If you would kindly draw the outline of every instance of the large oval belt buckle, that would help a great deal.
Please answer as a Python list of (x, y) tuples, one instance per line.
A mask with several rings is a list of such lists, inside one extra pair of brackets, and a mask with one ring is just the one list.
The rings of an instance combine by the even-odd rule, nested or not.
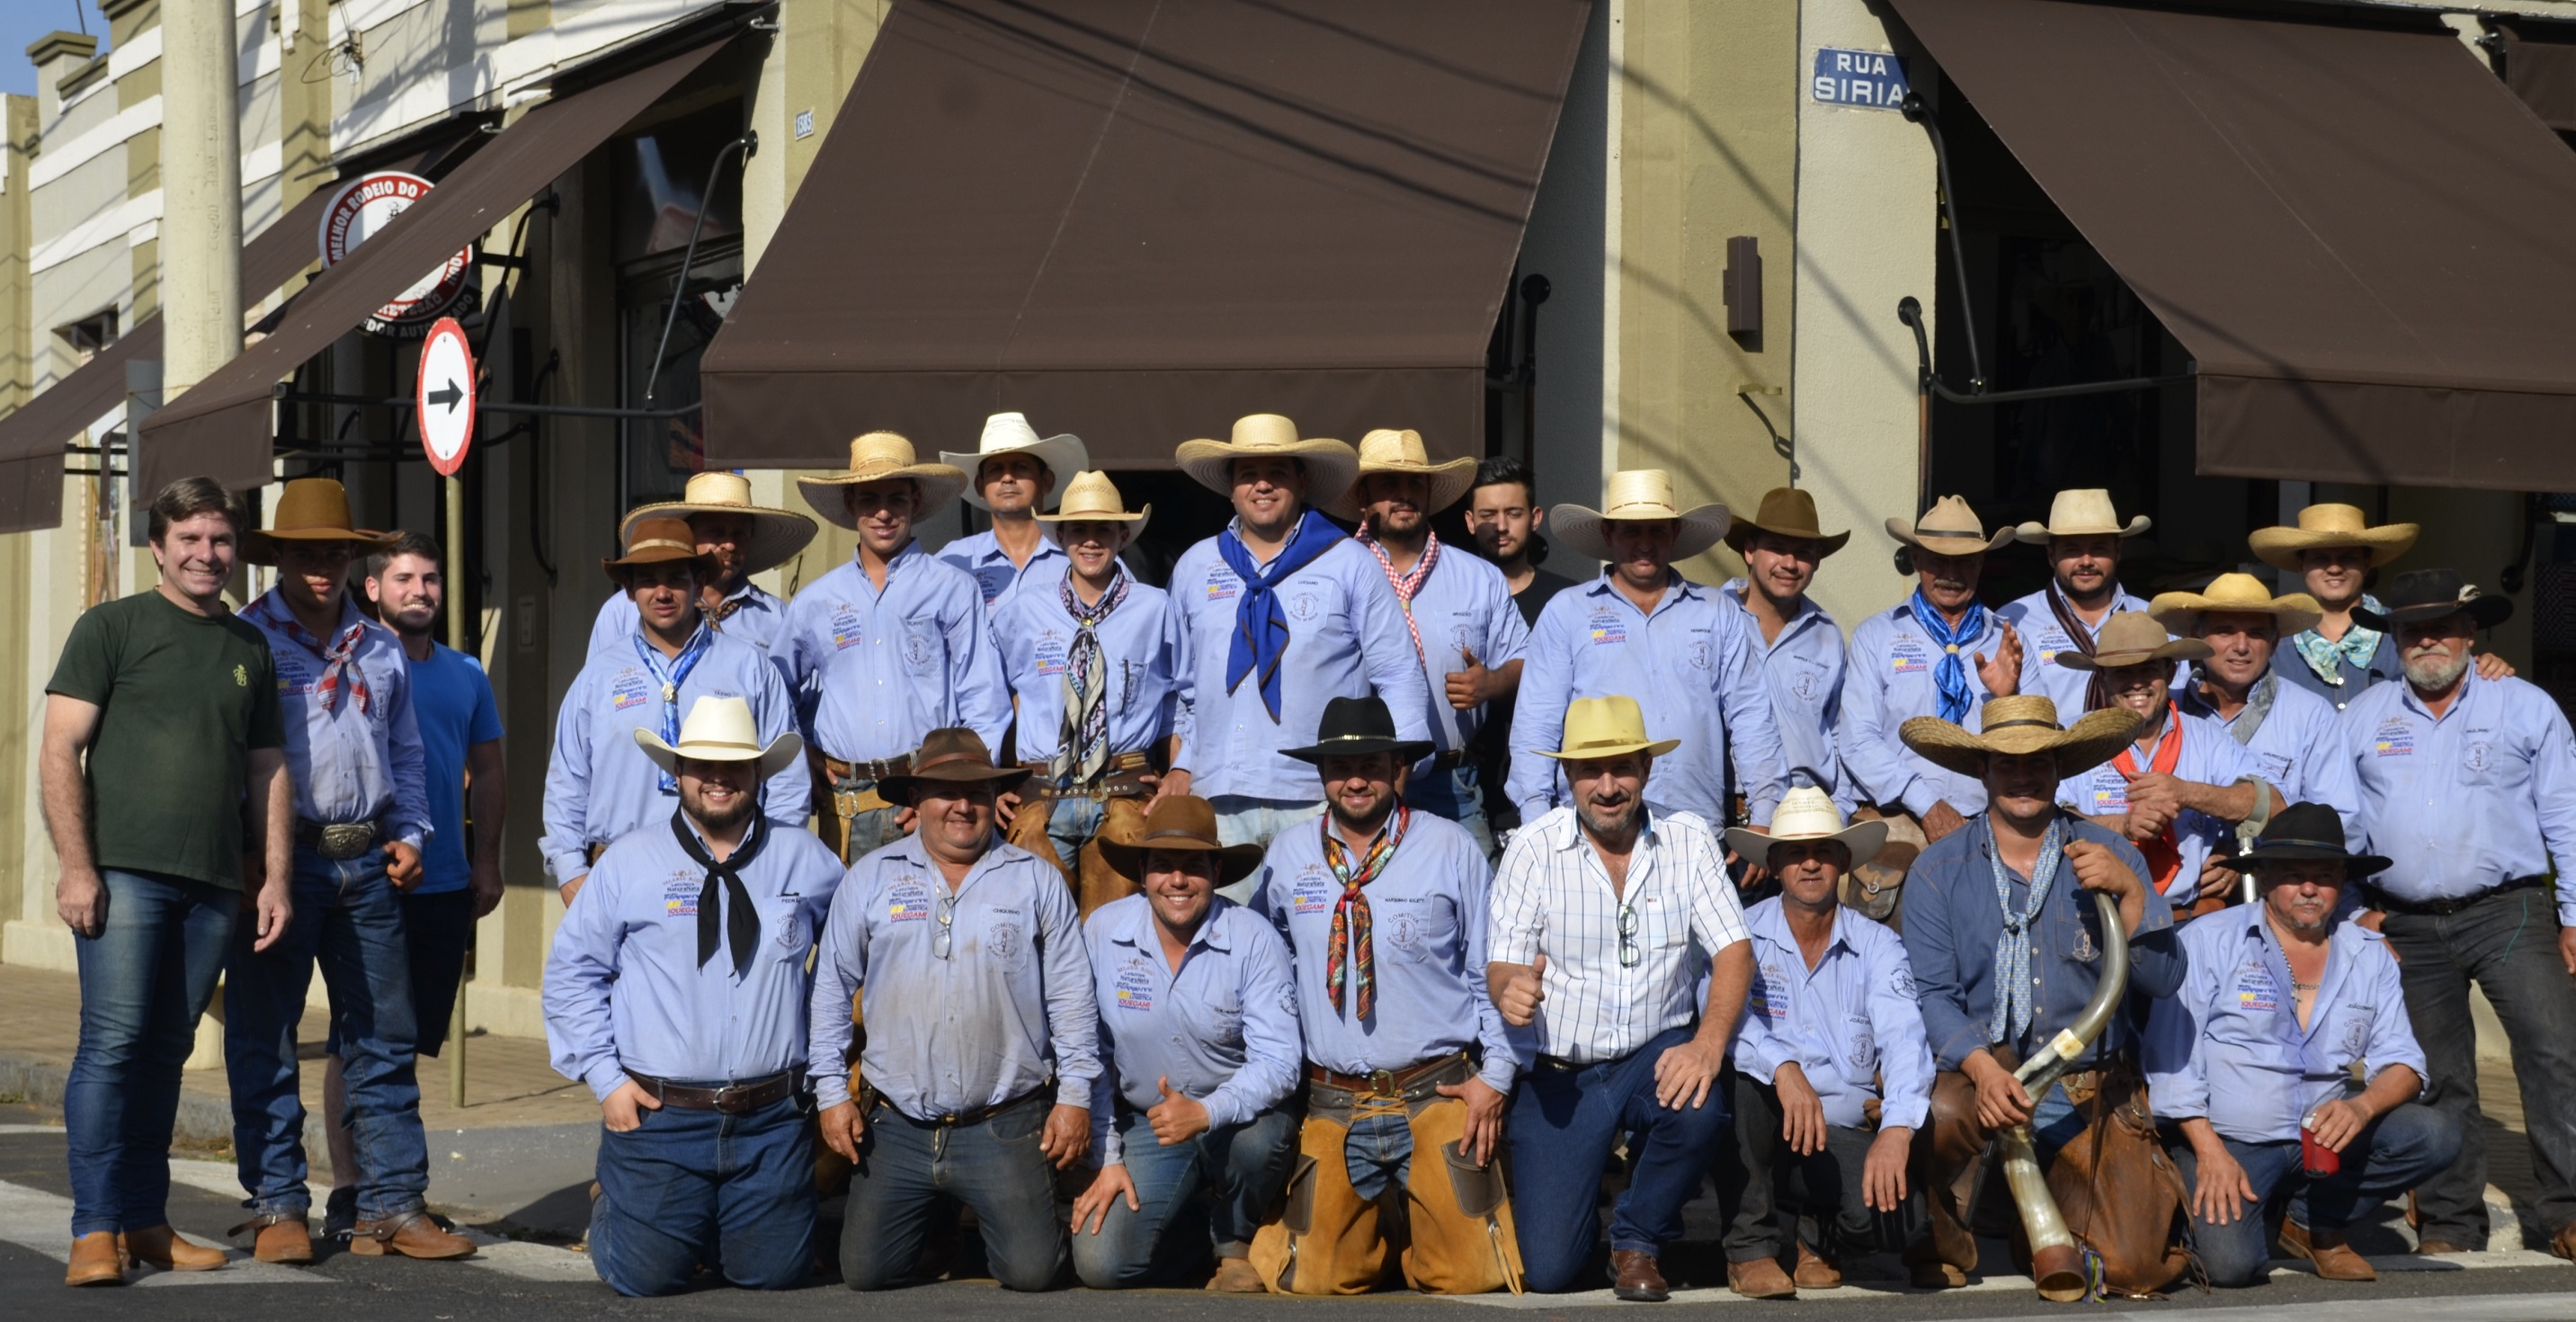
[(375, 831), (372, 823), (326, 825), (321, 829), (318, 851), (324, 858), (335, 861), (343, 861), (360, 857), (372, 843)]

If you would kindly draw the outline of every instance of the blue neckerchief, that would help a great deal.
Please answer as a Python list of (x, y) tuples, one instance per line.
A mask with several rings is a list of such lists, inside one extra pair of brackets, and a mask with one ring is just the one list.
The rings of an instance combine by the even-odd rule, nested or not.
[(1911, 599), (1913, 614), (1929, 639), (1944, 649), (1933, 671), (1938, 697), (1938, 718), (1953, 724), (1964, 724), (1972, 696), (1960, 650), (1981, 637), (1986, 627), (1986, 609), (1973, 598), (1960, 624), (1954, 630), (1918, 586)]
[(1244, 584), (1238, 600), (1236, 626), (1230, 643), (1227, 672), (1227, 692), (1234, 693), (1246, 676), (1257, 673), (1259, 693), (1274, 724), (1281, 720), (1280, 661), (1290, 638), (1287, 622), (1275, 596), (1275, 587), (1343, 539), (1344, 533), (1320, 515), (1309, 509), (1266, 575), (1258, 569), (1250, 552), (1231, 525), (1217, 537), (1218, 554)]
[(2066, 833), (2063, 818), (2054, 818), (2046, 830), (2030, 881), (2026, 903), (2017, 915), (2009, 899), (2010, 871), (2001, 860), (2000, 849), (1989, 821), (1989, 856), (2004, 927), (1995, 952), (1992, 977), (1994, 994), (1987, 1035), (1989, 1043), (2018, 1043), (2028, 1030), (2036, 1007), (2036, 994), (2031, 985), (2030, 962), (2032, 951), (2029, 929), (2037, 919), (2051, 889), (2062, 856)]
[[(679, 688), (711, 647), (714, 632), (702, 615), (699, 627), (677, 657), (667, 662), (658, 649), (646, 642), (640, 627), (630, 640), (649, 673), (659, 685), (660, 712), (659, 733), (666, 744), (676, 745), (680, 734)], [(665, 793), (677, 793), (676, 778), (666, 771), (659, 776), (659, 789)]]

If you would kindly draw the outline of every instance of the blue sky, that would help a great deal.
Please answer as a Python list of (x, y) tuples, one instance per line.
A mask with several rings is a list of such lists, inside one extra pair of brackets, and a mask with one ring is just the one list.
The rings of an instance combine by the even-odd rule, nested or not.
[(106, 46), (106, 24), (91, 0), (0, 0), (0, 92), (32, 96), (36, 90), (36, 73), (25, 57), (26, 48), (51, 31), (81, 31), (84, 20), (90, 33), (100, 38), (102, 49)]

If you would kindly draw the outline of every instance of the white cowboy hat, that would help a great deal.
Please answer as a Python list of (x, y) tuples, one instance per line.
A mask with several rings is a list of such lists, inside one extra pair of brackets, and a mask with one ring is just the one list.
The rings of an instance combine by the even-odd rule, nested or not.
[(1358, 465), (1354, 480), (1343, 494), (1316, 503), (1329, 514), (1356, 523), (1365, 511), (1358, 487), (1374, 472), (1426, 477), (1428, 490), (1424, 515), (1435, 514), (1460, 501), (1473, 487), (1478, 460), (1464, 457), (1437, 464), (1430, 462), (1420, 434), (1414, 430), (1376, 429), (1364, 435), (1357, 449)]
[(1898, 518), (1888, 518), (1883, 525), (1890, 536), (1904, 545), (1938, 555), (1954, 556), (1977, 555), (1998, 549), (2014, 540), (2014, 531), (2010, 526), (2000, 527), (1991, 536), (1984, 531), (1980, 518), (1961, 496), (1953, 495), (1940, 497), (1921, 518), (1910, 523)]
[(1764, 859), (1772, 845), (1789, 841), (1834, 840), (1842, 842), (1850, 852), (1846, 872), (1875, 858), (1886, 842), (1888, 824), (1880, 819), (1847, 825), (1825, 791), (1811, 786), (1789, 789), (1775, 809), (1768, 834), (1740, 827), (1729, 828), (1725, 833), (1727, 847), (1748, 861)]
[(1910, 717), (1899, 728), (1900, 740), (1911, 750), (1944, 769), (1969, 777), (1982, 777), (1988, 753), (2020, 755), (2044, 752), (2054, 753), (2060, 779), (2069, 779), (2114, 757), (2129, 744), (2142, 719), (2125, 708), (2113, 707), (2088, 713), (2069, 728), (2060, 728), (2054, 701), (2034, 694), (1988, 698), (1982, 712), (1982, 733), (1972, 733), (1960, 726), (1931, 716)]
[(916, 520), (958, 496), (968, 483), (966, 472), (952, 465), (917, 462), (913, 442), (897, 433), (879, 431), (862, 434), (850, 443), (849, 468), (841, 473), (797, 478), (800, 493), (817, 512), (835, 525), (855, 529), (857, 523), (848, 511), (839, 488), (875, 481), (910, 478), (920, 486), (920, 496), (914, 512)]
[(1658, 757), (1679, 747), (1680, 739), (1651, 740), (1647, 733), (1639, 704), (1632, 696), (1612, 695), (1571, 700), (1566, 709), (1561, 737), (1562, 748), (1554, 751), (1534, 750), (1541, 756), (1558, 760), (1586, 760), (1613, 757), (1641, 751)]
[(2370, 526), (2362, 509), (2346, 504), (2312, 504), (2299, 511), (2295, 527), (2272, 527), (2254, 530), (2247, 539), (2254, 554), (2266, 563), (2295, 572), (2303, 568), (2299, 557), (2304, 550), (2337, 547), (2359, 547), (2369, 551), (2373, 568), (2400, 557), (2416, 542), (2421, 526), (2411, 523)]
[(2110, 535), (2126, 539), (2143, 534), (2152, 527), (2152, 521), (2144, 515), (2135, 516), (2125, 525), (2119, 524), (2109, 492), (2103, 489), (2070, 489), (2056, 492), (2047, 523), (2025, 522), (2016, 529), (2018, 539), (2023, 543), (2045, 545), (2054, 537)]
[(690, 476), (681, 499), (642, 505), (629, 512), (621, 522), (620, 534), (622, 542), (640, 520), (658, 517), (686, 518), (699, 514), (741, 514), (752, 520), (753, 532), (743, 551), (747, 561), (744, 573), (755, 573), (780, 565), (795, 556), (814, 536), (818, 527), (810, 517), (790, 511), (758, 506), (752, 502), (750, 483), (742, 474), (726, 471), (707, 471)]
[(2202, 617), (2211, 612), (2266, 614), (2275, 617), (2277, 633), (2282, 639), (2315, 627), (2323, 612), (2314, 598), (2301, 592), (2275, 598), (2259, 580), (2249, 574), (2229, 573), (2218, 576), (2201, 593), (2171, 592), (2156, 595), (2147, 613), (2153, 621), (2179, 636), (2194, 637)]
[(1152, 513), (1151, 504), (1131, 513), (1124, 507), (1122, 495), (1105, 472), (1086, 471), (1076, 474), (1063, 491), (1062, 503), (1055, 513), (1034, 515), (1044, 535), (1060, 544), (1063, 525), (1076, 522), (1120, 523), (1126, 525), (1126, 541), (1131, 544), (1141, 533)]
[(1347, 491), (1355, 477), (1358, 460), (1354, 449), (1340, 440), (1317, 438), (1299, 439), (1294, 422), (1276, 413), (1243, 416), (1233, 424), (1230, 441), (1196, 439), (1184, 442), (1175, 450), (1175, 464), (1196, 481), (1218, 493), (1230, 495), (1232, 488), (1231, 464), (1237, 458), (1275, 455), (1299, 459), (1306, 470), (1309, 503)]
[(1680, 525), (1670, 558), (1678, 562), (1706, 551), (1723, 540), (1732, 518), (1724, 504), (1710, 503), (1683, 510), (1676, 506), (1672, 478), (1667, 470), (1644, 469), (1613, 472), (1605, 484), (1604, 505), (1600, 511), (1574, 504), (1561, 504), (1549, 510), (1548, 525), (1564, 545), (1584, 556), (1605, 561), (1614, 558), (1601, 525), (1608, 521), (1676, 520)]
[(1004, 412), (988, 416), (976, 452), (941, 452), (940, 460), (970, 475), (962, 497), (968, 504), (983, 510), (990, 506), (977, 489), (982, 460), (1002, 455), (1024, 452), (1035, 457), (1055, 478), (1050, 490), (1041, 497), (1041, 508), (1053, 508), (1071, 476), (1089, 468), (1087, 449), (1079, 437), (1067, 433), (1041, 439), (1021, 412)]
[(758, 743), (756, 725), (747, 701), (740, 697), (698, 696), (683, 723), (677, 745), (666, 743), (655, 730), (638, 727), (632, 735), (644, 754), (664, 771), (676, 774), (677, 759), (711, 762), (757, 762), (757, 777), (764, 781), (801, 757), (803, 750), (802, 738), (794, 732), (783, 732), (765, 748)]

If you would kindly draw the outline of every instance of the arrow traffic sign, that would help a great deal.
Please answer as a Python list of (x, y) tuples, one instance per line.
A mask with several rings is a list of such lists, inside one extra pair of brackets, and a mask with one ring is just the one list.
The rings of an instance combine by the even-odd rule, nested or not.
[(461, 467), (473, 437), (476, 416), (475, 371), (471, 351), (463, 329), (454, 318), (440, 318), (424, 340), (416, 380), (415, 416), (422, 444), (431, 465), (441, 476), (454, 476)]

